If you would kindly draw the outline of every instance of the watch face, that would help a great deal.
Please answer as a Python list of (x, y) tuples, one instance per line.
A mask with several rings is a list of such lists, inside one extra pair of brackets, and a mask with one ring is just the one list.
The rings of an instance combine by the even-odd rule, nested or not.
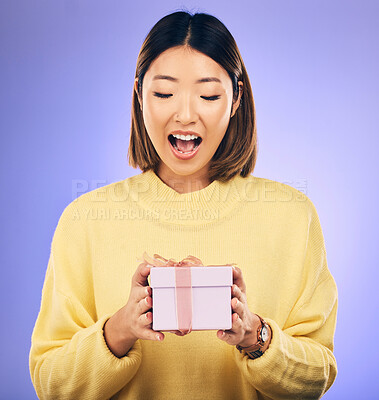
[(261, 338), (263, 342), (266, 342), (268, 340), (269, 334), (268, 328), (264, 325), (261, 330)]

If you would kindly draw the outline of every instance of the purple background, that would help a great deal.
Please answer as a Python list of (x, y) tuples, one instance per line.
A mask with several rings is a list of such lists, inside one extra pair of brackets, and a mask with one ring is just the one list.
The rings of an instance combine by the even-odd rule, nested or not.
[(329, 267), (337, 282), (339, 293), (339, 307), (335, 346), (339, 374), (325, 399), (371, 399), (377, 396), (376, 386), (378, 358), (376, 339), (378, 335), (377, 311), (378, 271), (373, 249), (378, 247), (378, 194), (376, 153), (379, 142), (377, 124), (373, 117), (378, 107), (378, 1), (317, 0), (205, 2), (147, 1), (142, 2), (85, 0), (26, 1), (9, 0), (0, 2), (0, 65), (1, 197), (1, 310), (0, 399), (36, 399), (27, 368), (31, 333), (39, 310), (41, 293), (54, 229), (65, 206), (83, 192), (140, 173), (127, 165), (126, 155), (130, 128), (130, 103), (137, 56), (144, 38), (156, 21), (184, 5), (190, 11), (209, 12), (223, 21), (236, 39), (250, 77), (256, 102), (259, 143), (258, 159), (254, 175), (287, 183), (306, 193), (316, 206), (325, 237)]

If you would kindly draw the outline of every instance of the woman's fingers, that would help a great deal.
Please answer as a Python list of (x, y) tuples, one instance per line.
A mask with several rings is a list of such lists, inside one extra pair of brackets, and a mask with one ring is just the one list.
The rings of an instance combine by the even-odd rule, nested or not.
[(141, 314), (137, 320), (138, 326), (139, 338), (145, 340), (163, 340), (165, 336), (162, 332), (152, 330), (151, 327), (153, 316), (151, 311), (148, 311), (147, 313)]
[(139, 301), (137, 307), (137, 311), (139, 314), (143, 314), (145, 313), (152, 308), (152, 299), (150, 296), (146, 296)]
[(243, 319), (245, 315), (245, 305), (239, 300), (235, 297), (231, 300), (231, 305), (234, 312), (237, 313), (240, 318)]
[(134, 301), (135, 303), (139, 303), (142, 298), (149, 297), (151, 298), (152, 292), (152, 290), (150, 286), (145, 286), (141, 287), (134, 287), (131, 289), (131, 293), (130, 296)]
[(224, 331), (229, 334), (229, 335), (239, 333), (240, 329), (241, 331), (242, 324), (242, 320), (237, 313), (233, 313), (232, 316), (232, 326), (230, 330)]
[(221, 330), (217, 331), (217, 337), (231, 345), (235, 345), (239, 343), (241, 341), (242, 329), (242, 321), (237, 314), (233, 314), (232, 317), (232, 328), (229, 330)]
[[(152, 290), (150, 286), (143, 286), (141, 287), (133, 287), (133, 297), (137, 304), (138, 322), (140, 326), (151, 331), (147, 334), (151, 338), (153, 333), (157, 333), (160, 337), (164, 338), (164, 334), (160, 332), (156, 332), (151, 329), (152, 319), (153, 321), (153, 315), (151, 311), (152, 305), (152, 300), (151, 293), (152, 295)], [(178, 330), (168, 331), (169, 332), (181, 336), (187, 335)], [(152, 337), (154, 338), (149, 340), (156, 340), (156, 338)]]
[(244, 303), (246, 302), (246, 296), (236, 284), (233, 284), (231, 290), (232, 294), (232, 298), (233, 296), (235, 297), (240, 301)]
[[(137, 319), (135, 329), (137, 333), (138, 338), (145, 340), (149, 340), (162, 341), (166, 336), (161, 332), (152, 330), (153, 315), (151, 311), (148, 311), (141, 314)], [(145, 300), (141, 300), (142, 303)]]
[[(162, 332), (158, 331), (155, 331), (148, 327), (146, 327), (141, 330), (140, 339), (147, 340), (152, 340), (159, 341), (163, 340), (165, 336)], [(144, 315), (140, 317), (144, 319)]]
[(149, 284), (148, 283), (147, 279), (150, 273), (151, 266), (148, 267), (146, 263), (144, 262), (139, 265), (136, 270), (132, 278), (132, 286), (146, 286)]
[(243, 293), (246, 293), (246, 286), (243, 278), (241, 269), (237, 267), (234, 267), (232, 268), (233, 272), (233, 281), (240, 289)]
[(165, 336), (162, 332), (152, 330), (152, 325), (153, 315), (151, 310), (152, 308), (152, 289), (148, 283), (148, 278), (151, 268), (147, 263), (141, 263), (137, 268), (132, 278), (131, 287), (128, 301), (123, 308), (119, 310), (123, 320), (119, 325), (122, 325), (122, 329), (128, 332), (128, 336), (136, 340), (138, 339), (151, 340), (163, 340)]
[(153, 317), (152, 316), (152, 312), (148, 311), (148, 312), (141, 314), (138, 319), (139, 324), (144, 328), (147, 327), (151, 328), (152, 321)]

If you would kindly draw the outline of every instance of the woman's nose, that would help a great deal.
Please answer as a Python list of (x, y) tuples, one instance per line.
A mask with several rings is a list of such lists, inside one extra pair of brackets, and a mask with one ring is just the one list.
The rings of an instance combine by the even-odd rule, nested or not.
[(196, 122), (198, 115), (196, 110), (196, 106), (190, 96), (184, 96), (179, 100), (178, 101), (178, 105), (176, 113), (176, 119), (182, 123), (183, 124), (188, 124), (192, 122)]

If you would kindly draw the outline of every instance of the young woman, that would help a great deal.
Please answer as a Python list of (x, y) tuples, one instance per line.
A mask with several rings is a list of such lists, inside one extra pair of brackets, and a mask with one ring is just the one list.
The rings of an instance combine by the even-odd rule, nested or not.
[[(309, 198), (290, 186), (252, 175), (257, 155), (257, 140), (254, 101), (249, 79), (235, 41), (225, 26), (212, 15), (176, 12), (162, 18), (152, 29), (144, 41), (138, 58), (132, 107), (132, 122), (129, 152), (130, 165), (141, 168), (142, 173), (84, 194), (67, 206), (58, 223), (54, 236), (42, 294), (41, 309), (34, 328), (30, 356), (30, 373), (38, 396), (42, 399), (181, 399), (319, 399), (333, 383), (337, 370), (333, 347), (337, 308), (337, 287), (327, 265), (325, 245), (317, 211)], [(231, 296), (232, 328), (226, 331), (158, 332), (152, 330), (152, 292), (148, 282), (150, 268), (147, 262), (135, 262), (145, 252), (179, 260), (191, 255), (200, 258), (205, 265), (235, 263)]]

